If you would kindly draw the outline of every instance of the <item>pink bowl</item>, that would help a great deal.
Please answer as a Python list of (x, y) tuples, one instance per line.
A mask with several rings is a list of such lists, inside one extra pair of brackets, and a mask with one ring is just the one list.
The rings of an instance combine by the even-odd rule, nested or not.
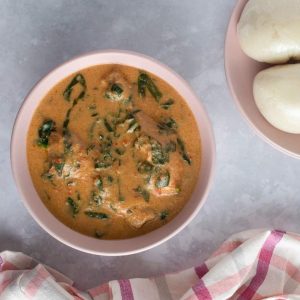
[(246, 56), (240, 47), (237, 34), (237, 25), (241, 14), (248, 0), (239, 0), (233, 12), (228, 28), (225, 45), (225, 67), (228, 84), (234, 99), (242, 115), (251, 127), (255, 130), (258, 135), (271, 145), (284, 153), (296, 158), (300, 158), (300, 139), (298, 135), (286, 133), (277, 129), (267, 122), (258, 109), (253, 98), (253, 82), (256, 75), (259, 71), (268, 67), (268, 65), (257, 62)]
[[(111, 50), (84, 55), (65, 63), (52, 71), (39, 82), (35, 86), (26, 98), (16, 118), (11, 141), (11, 156), (12, 168), (16, 184), (23, 197), (23, 201), (29, 212), (42, 228), (58, 240), (76, 249), (93, 254), (113, 256), (131, 254), (143, 251), (158, 245), (172, 237), (185, 227), (196, 215), (202, 206), (211, 186), (215, 161), (215, 145), (212, 127), (207, 115), (199, 100), (185, 81), (173, 71), (163, 64), (143, 55), (130, 52)], [(202, 151), (202, 164), (197, 185), (191, 198), (181, 212), (170, 222), (157, 230), (136, 238), (110, 241), (97, 239), (83, 235), (70, 229), (55, 218), (48, 210), (40, 199), (34, 188), (29, 171), (26, 156), (26, 136), (34, 112), (40, 101), (51, 88), (65, 77), (81, 69), (100, 64), (110, 64), (112, 63), (128, 65), (151, 72), (162, 78), (177, 89), (186, 101), (194, 114), (201, 135)]]

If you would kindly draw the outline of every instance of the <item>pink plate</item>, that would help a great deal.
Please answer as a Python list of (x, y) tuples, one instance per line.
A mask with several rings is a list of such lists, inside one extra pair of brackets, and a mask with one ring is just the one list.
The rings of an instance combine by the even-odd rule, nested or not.
[(300, 158), (300, 139), (299, 135), (286, 133), (277, 129), (270, 124), (266, 120), (259, 111), (255, 103), (253, 96), (253, 81), (256, 75), (260, 70), (265, 69), (268, 65), (257, 62), (246, 56), (240, 47), (237, 35), (237, 26), (239, 19), (244, 7), (248, 0), (239, 0), (233, 12), (228, 28), (225, 45), (225, 67), (228, 84), (234, 99), (241, 113), (248, 123), (256, 132), (263, 139), (277, 149), (287, 154), (296, 158)]
[[(204, 202), (212, 182), (215, 159), (215, 145), (213, 133), (210, 121), (199, 100), (185, 81), (173, 71), (163, 64), (143, 55), (124, 51), (109, 50), (101, 52), (86, 54), (65, 63), (52, 71), (39, 82), (35, 86), (26, 98), (16, 118), (11, 141), (11, 158), (13, 174), (18, 188), (22, 196), (25, 205), (34, 219), (38, 222), (41, 227), (58, 240), (76, 249), (93, 254), (113, 256), (137, 253), (151, 248), (169, 239), (185, 227), (197, 214)], [(183, 209), (171, 222), (152, 232), (136, 238), (121, 240), (101, 240), (86, 236), (72, 230), (63, 224), (51, 214), (37, 195), (30, 176), (26, 156), (26, 142), (27, 132), (34, 112), (40, 101), (53, 86), (69, 75), (80, 70), (94, 65), (109, 64), (114, 63), (128, 65), (151, 72), (162, 78), (177, 90), (186, 101), (195, 116), (201, 137), (202, 151), (202, 163), (196, 187), (192, 196)]]

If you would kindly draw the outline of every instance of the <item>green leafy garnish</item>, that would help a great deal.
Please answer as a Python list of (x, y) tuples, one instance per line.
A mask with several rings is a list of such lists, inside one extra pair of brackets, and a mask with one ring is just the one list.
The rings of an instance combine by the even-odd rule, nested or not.
[(140, 73), (139, 77), (138, 78), (138, 92), (140, 96), (141, 97), (145, 97), (146, 93), (146, 88), (148, 89), (150, 93), (158, 103), (162, 96), (162, 94), (149, 75), (145, 73)]
[(165, 151), (170, 152), (175, 152), (177, 148), (176, 145), (177, 144), (173, 141), (171, 141), (167, 143), (165, 147)]
[(96, 147), (94, 146), (96, 145), (92, 144), (88, 146), (86, 150), (87, 156), (90, 152), (91, 151)]
[(165, 210), (161, 212), (160, 213), (160, 219), (163, 220), (164, 220), (168, 217), (169, 213), (169, 212)]
[(188, 163), (190, 166), (192, 162), (191, 159), (187, 153), (185, 147), (184, 142), (179, 138), (177, 138), (177, 143), (179, 147), (180, 153), (184, 161)]
[(101, 239), (104, 235), (104, 233), (98, 230), (95, 230), (95, 237)]
[(168, 134), (172, 134), (176, 133), (178, 127), (177, 124), (174, 119), (170, 118), (166, 118), (157, 124), (157, 128), (158, 127), (160, 133)]
[(161, 172), (160, 172), (157, 177), (155, 182), (155, 186), (158, 188), (163, 188), (168, 186), (169, 185), (170, 177), (169, 171), (165, 170)]
[(49, 143), (49, 138), (52, 132), (56, 130), (55, 126), (55, 122), (52, 120), (45, 120), (39, 129), (38, 132), (38, 145), (42, 147), (47, 148)]
[(119, 97), (123, 92), (123, 90), (119, 84), (113, 83), (111, 87), (111, 92), (112, 92), (118, 95)]
[(143, 197), (146, 202), (149, 202), (150, 198), (150, 193), (145, 189), (140, 186), (139, 186), (133, 190), (139, 194), (139, 195)]
[(96, 193), (95, 191), (92, 191), (91, 194), (91, 202), (96, 204), (98, 206), (102, 204), (102, 197), (98, 194), (100, 193)]
[(95, 164), (95, 169), (104, 169), (108, 168), (112, 166), (112, 161), (96, 161)]
[(106, 118), (104, 118), (104, 124), (105, 126), (108, 131), (109, 132), (113, 132), (114, 130), (112, 126), (110, 124)]
[(61, 177), (63, 169), (65, 164), (64, 162), (54, 162), (53, 165), (59, 177), (60, 175)]
[(86, 88), (86, 83), (85, 79), (82, 74), (77, 74), (71, 81), (63, 93), (64, 98), (66, 101), (70, 101), (71, 100), (71, 96), (74, 88), (78, 83), (81, 87), (81, 91), (77, 97), (72, 100), (76, 103), (79, 99), (82, 99), (85, 95), (87, 87)]
[(103, 191), (103, 182), (101, 178), (102, 177), (100, 177), (96, 179), (95, 184), (99, 191)]
[(120, 148), (116, 148), (115, 151), (118, 155), (123, 155), (125, 153), (125, 149)]
[(86, 215), (91, 218), (102, 219), (107, 219), (109, 218), (107, 214), (101, 212), (85, 211), (85, 215)]
[(151, 173), (153, 169), (153, 165), (147, 161), (140, 161), (139, 163), (138, 161), (137, 168), (138, 172), (142, 174), (147, 174)]
[(163, 148), (160, 143), (156, 142), (152, 142), (151, 146), (152, 154), (152, 162), (155, 164), (164, 164), (168, 162), (169, 161), (169, 157), (168, 152), (166, 152)]
[(114, 182), (113, 181), (113, 177), (109, 175), (107, 177), (107, 181), (110, 183)]
[(175, 103), (173, 99), (168, 99), (168, 100), (160, 105), (160, 107), (166, 110), (167, 110)]
[(73, 217), (75, 217), (75, 215), (79, 213), (79, 207), (77, 203), (70, 197), (68, 197), (67, 200), (68, 201), (66, 201), (70, 208), (72, 213)]

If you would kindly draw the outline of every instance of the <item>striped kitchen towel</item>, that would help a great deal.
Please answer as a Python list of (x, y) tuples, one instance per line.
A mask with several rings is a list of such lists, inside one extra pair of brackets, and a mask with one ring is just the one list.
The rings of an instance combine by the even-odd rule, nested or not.
[(146, 300), (193, 299), (237, 299), (241, 300), (256, 299), (282, 300), (287, 299), (300, 299), (300, 235), (276, 230), (271, 231), (261, 230), (253, 230), (240, 233), (233, 236), (228, 240), (202, 265), (179, 272), (147, 279), (142, 278), (117, 280), (109, 282), (84, 292), (77, 290), (70, 279), (47, 266), (42, 265), (24, 254), (7, 251), (0, 253), (0, 299), (7, 300), (37, 299), (42, 300), (78, 299), (89, 300), (98, 300), (121, 299), (125, 300), (138, 299)]

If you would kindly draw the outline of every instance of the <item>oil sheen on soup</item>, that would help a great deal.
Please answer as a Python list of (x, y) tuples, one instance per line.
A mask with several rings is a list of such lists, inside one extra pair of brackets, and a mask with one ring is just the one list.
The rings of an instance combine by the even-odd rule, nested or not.
[(190, 198), (198, 178), (201, 158), (201, 150), (199, 132), (193, 115), (185, 102), (175, 89), (159, 78), (147, 72), (123, 65), (100, 65), (85, 69), (66, 78), (53, 87), (41, 102), (34, 114), (27, 137), (27, 153), (30, 171), (34, 185), (41, 199), (54, 216), (67, 226), (83, 234), (103, 239), (124, 239), (144, 234), (162, 226), (176, 216)]

